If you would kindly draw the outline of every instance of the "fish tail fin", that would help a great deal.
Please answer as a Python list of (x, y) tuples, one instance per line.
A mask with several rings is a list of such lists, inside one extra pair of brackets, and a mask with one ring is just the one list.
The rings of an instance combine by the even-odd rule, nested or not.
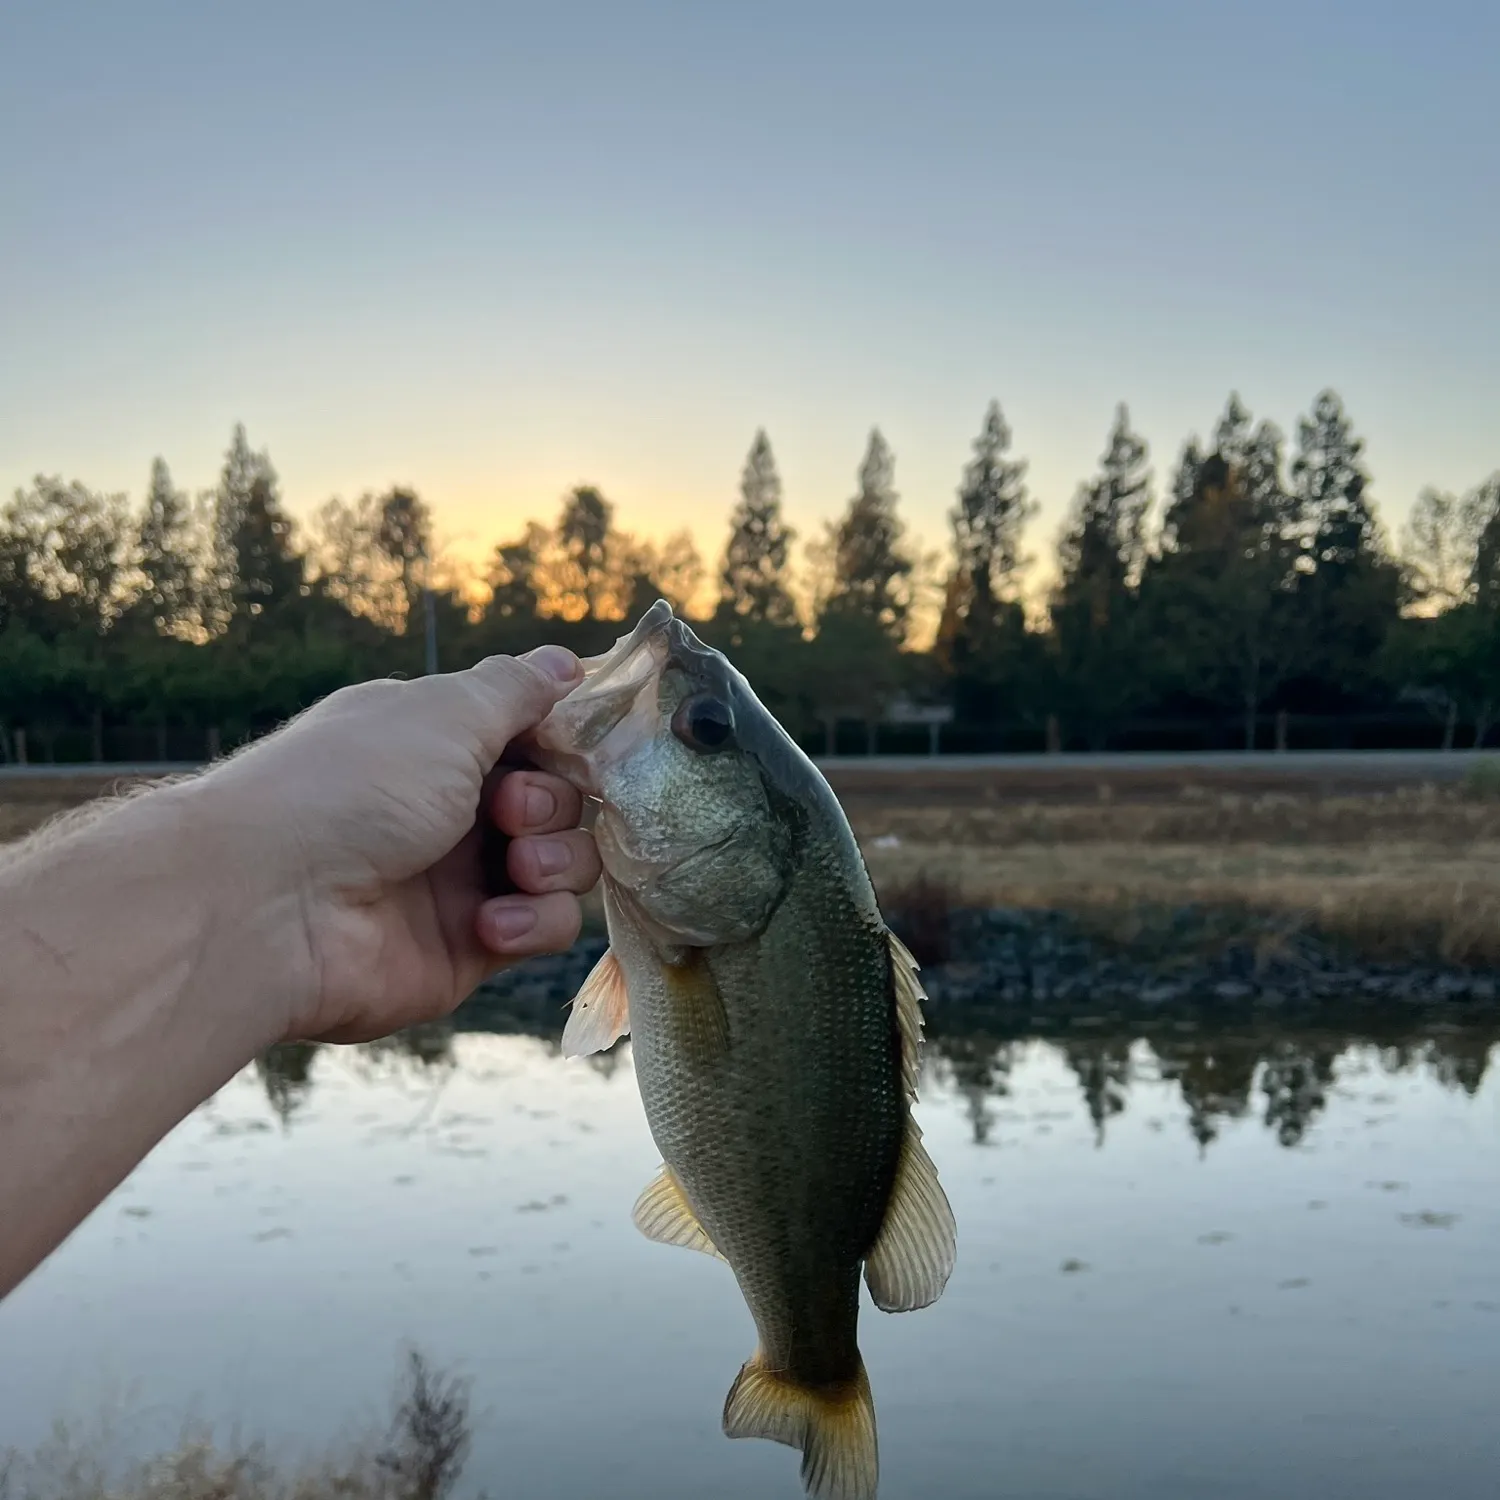
[(802, 1384), (789, 1374), (769, 1368), (760, 1349), (742, 1368), (726, 1400), (722, 1427), (729, 1438), (759, 1437), (802, 1449), (802, 1477), (806, 1493), (815, 1500), (874, 1500), (879, 1473), (875, 1415), (869, 1382), (861, 1360), (851, 1378), (838, 1384), (815, 1387)]

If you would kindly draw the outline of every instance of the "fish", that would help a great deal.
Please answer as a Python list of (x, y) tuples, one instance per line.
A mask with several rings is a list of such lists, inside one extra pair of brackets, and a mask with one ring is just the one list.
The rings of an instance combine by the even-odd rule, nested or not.
[(891, 1313), (925, 1308), (941, 1296), (956, 1262), (956, 1220), (914, 1116), (924, 1020), (917, 962), (885, 922), (856, 840), (832, 788), (724, 654), (706, 643), (660, 599), (607, 652), (584, 661), (584, 679), (529, 735), (530, 760), (577, 786), (592, 808), (609, 945), (572, 1002), (561, 1043), (567, 1057), (589, 1056), (628, 1035), (645, 1116), (663, 1164), (634, 1204), (633, 1222), (649, 1240), (698, 1251), (728, 1263), (756, 1328), (757, 1345), (730, 1388), (721, 1417), (728, 1438), (763, 1438), (801, 1449), (803, 1491), (814, 1500), (875, 1500), (880, 1472), (874, 1403), (857, 1336), (862, 1278), (877, 1308)]

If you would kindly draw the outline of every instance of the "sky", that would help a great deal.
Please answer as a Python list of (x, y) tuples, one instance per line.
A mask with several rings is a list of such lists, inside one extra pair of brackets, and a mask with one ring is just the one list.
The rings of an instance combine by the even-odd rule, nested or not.
[(291, 511), (304, 518), (329, 497), (409, 483), (434, 506), (441, 541), (470, 557), (556, 511), (569, 486), (597, 483), (629, 529), (658, 537), (686, 525), (716, 553), (755, 429), (767, 429), (783, 474), (789, 518), (805, 540), (846, 505), (871, 426), (891, 441), (904, 517), (923, 546), (936, 547), (987, 402), (1000, 400), (1041, 507), (1031, 545), (1046, 552), (1076, 488), (1097, 464), (1118, 401), (1148, 441), (1160, 489), (1187, 435), (1209, 435), (1230, 391), (1289, 432), (1325, 385), (1339, 391), (1366, 446), (1375, 499), (1393, 531), (1422, 485), (1463, 491), (1500, 466), (1500, 129), (1493, 114), (1500, 8), (1489, 3), (945, 3), (576, 4), (30, 3), (0, 7), (0, 494), (51, 472), (139, 498), (157, 453), (187, 489), (212, 485), (235, 422), (272, 455)]

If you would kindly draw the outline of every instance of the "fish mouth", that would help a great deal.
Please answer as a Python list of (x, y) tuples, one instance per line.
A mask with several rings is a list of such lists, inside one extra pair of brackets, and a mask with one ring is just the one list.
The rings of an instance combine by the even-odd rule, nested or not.
[(557, 704), (528, 737), (529, 756), (543, 769), (565, 777), (587, 796), (600, 797), (603, 771), (626, 756), (657, 731), (656, 686), (662, 672), (680, 648), (683, 634), (704, 651), (666, 599), (658, 599), (627, 633), (603, 654), (583, 659), (584, 680)]

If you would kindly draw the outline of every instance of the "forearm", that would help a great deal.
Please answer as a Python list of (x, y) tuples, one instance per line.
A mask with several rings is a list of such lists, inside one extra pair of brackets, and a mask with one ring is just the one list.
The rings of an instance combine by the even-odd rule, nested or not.
[(277, 1037), (283, 1014), (273, 987), (292, 957), (280, 949), (298, 940), (298, 928), (239, 877), (218, 830), (204, 825), (196, 786), (188, 782), (122, 800), (0, 856), (0, 1296), (4, 1295), (76, 1227), (170, 1129)]

